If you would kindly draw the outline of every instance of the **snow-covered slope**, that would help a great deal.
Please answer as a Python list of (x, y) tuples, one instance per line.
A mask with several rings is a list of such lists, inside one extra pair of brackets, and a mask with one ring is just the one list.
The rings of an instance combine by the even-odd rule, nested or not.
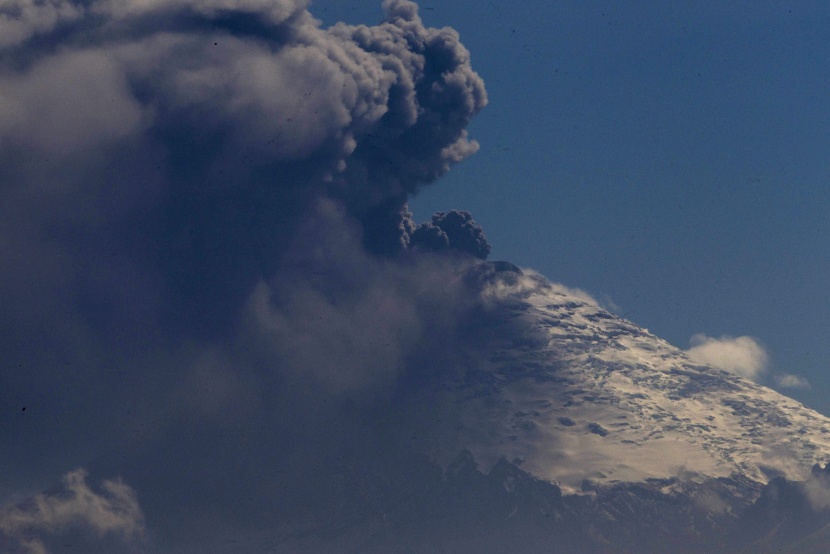
[(320, 519), (326, 523), (310, 529), (288, 524), (276, 552), (501, 552), (660, 553), (819, 552), (830, 535), (830, 470), (812, 466), (830, 461), (830, 420), (791, 399), (742, 377), (693, 362), (684, 352), (599, 306), (591, 297), (505, 264), (484, 264), (465, 275), (480, 303), (452, 336), (421, 359), (423, 379), (404, 384), (402, 395), (372, 421), (378, 425), (372, 440), (336, 457), (340, 469), (326, 473), (334, 481), (323, 488), (335, 492), (325, 506), (340, 506)]
[(443, 414), (454, 424), (445, 442), (432, 445), (440, 460), (442, 447), (450, 457), (460, 448), (468, 448), (485, 467), (501, 458), (516, 462), (523, 470), (573, 492), (592, 486), (680, 477), (686, 482), (701, 482), (709, 478), (738, 477), (764, 484), (777, 474), (793, 480), (805, 479), (814, 463), (826, 463), (830, 458), (830, 420), (796, 401), (739, 376), (696, 363), (681, 350), (604, 309), (584, 293), (551, 283), (536, 274), (505, 271), (485, 282), (483, 295), (494, 309), (482, 311), (481, 332), (489, 337), (445, 378), (430, 403), (430, 413)]

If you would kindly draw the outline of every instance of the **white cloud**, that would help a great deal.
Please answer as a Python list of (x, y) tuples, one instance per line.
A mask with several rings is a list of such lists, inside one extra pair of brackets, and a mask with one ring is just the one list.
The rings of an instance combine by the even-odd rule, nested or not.
[(102, 485), (104, 492), (100, 494), (92, 490), (86, 483), (87, 472), (80, 468), (63, 477), (63, 490), (51, 494), (41, 493), (21, 505), (0, 508), (0, 535), (18, 543), (20, 551), (30, 554), (44, 554), (48, 552), (43, 542), (44, 535), (55, 535), (72, 528), (85, 528), (100, 536), (114, 534), (128, 540), (141, 537), (144, 533), (144, 518), (133, 490), (120, 480), (105, 480)]
[(695, 334), (690, 341), (692, 346), (685, 352), (694, 360), (756, 381), (766, 371), (768, 360), (768, 355), (765, 349), (756, 338), (745, 336), (737, 337), (723, 336), (718, 339), (701, 334)]
[(775, 377), (775, 380), (778, 385), (783, 388), (809, 389), (811, 386), (807, 380), (798, 376), (790, 374), (780, 374)]

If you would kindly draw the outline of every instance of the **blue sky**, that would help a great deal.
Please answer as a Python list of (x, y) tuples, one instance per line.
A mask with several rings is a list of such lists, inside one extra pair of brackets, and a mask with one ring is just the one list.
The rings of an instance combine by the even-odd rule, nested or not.
[[(785, 391), (824, 413), (830, 413), (829, 342), (824, 338), (830, 326), (828, 219), (830, 215), (830, 110), (826, 107), (830, 80), (830, 8), (820, 2), (554, 2), (458, 0), (420, 3), (425, 24), (457, 28), (487, 86), (490, 103), (470, 128), (482, 149), (410, 203), (419, 220), (438, 210), (467, 208), (484, 228), (493, 247), (491, 258), (510, 260), (614, 303), (622, 314), (679, 347), (687, 348), (693, 334), (752, 336), (763, 342), (770, 356), (770, 372), (798, 374), (810, 380), (812, 389)], [(382, 14), (375, 0), (350, 1), (316, 0), (310, 9), (323, 21), (376, 22)]]

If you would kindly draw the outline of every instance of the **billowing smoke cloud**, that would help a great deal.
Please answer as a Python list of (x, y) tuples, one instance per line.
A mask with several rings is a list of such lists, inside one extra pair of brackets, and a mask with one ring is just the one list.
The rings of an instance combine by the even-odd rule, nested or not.
[(686, 352), (692, 359), (735, 374), (757, 381), (767, 369), (768, 355), (764, 347), (755, 339), (748, 336), (734, 337), (724, 336), (719, 339), (709, 337), (703, 334), (698, 334), (693, 336), (690, 342), (692, 346)]
[(121, 481), (106, 480), (102, 484), (103, 493), (99, 493), (90, 488), (86, 482), (87, 474), (82, 470), (75, 470), (64, 476), (62, 489), (52, 494), (39, 494), (22, 505), (0, 509), (0, 546), (5, 542), (4, 552), (13, 550), (36, 554), (45, 554), (48, 550), (44, 541), (66, 533), (71, 530), (89, 532), (100, 538), (109, 534), (126, 543), (142, 540), (145, 534), (144, 519), (133, 490)]
[[(10, 30), (3, 53), (3, 90), (0, 94), (0, 139), (7, 182), (15, 183), (12, 200), (31, 203), (36, 195), (55, 205), (40, 208), (54, 226), (68, 226), (88, 242), (109, 225), (109, 246), (155, 238), (156, 261), (181, 274), (205, 259), (251, 266), (251, 259), (272, 259), (279, 238), (314, 197), (323, 194), (340, 200), (358, 221), (377, 209), (401, 213), (407, 195), (442, 175), (454, 164), (478, 149), (466, 136), (465, 126), (487, 102), (482, 82), (469, 66), (469, 55), (452, 29), (424, 29), (411, 2), (386, 0), (387, 22), (377, 27), (336, 26), (324, 31), (304, 9), (305, 2), (138, 2), (102, 0), (90, 3), (71, 2), (27, 3), (10, 7), (2, 21)], [(128, 217), (142, 229), (123, 228)], [(369, 227), (370, 234), (391, 230)], [(383, 241), (370, 235), (366, 242)]]
[(440, 212), (433, 215), (432, 221), (423, 223), (414, 229), (411, 236), (410, 244), (417, 248), (419, 247), (435, 251), (450, 249), (468, 253), (480, 259), (486, 259), (490, 252), (490, 247), (486, 240), (482, 228), (476, 224), (469, 212), (455, 210), (448, 213)]
[(461, 276), (475, 263), (471, 259), (463, 260), (432, 255), (412, 256), (403, 261), (374, 257), (361, 247), (358, 228), (345, 222), (346, 212), (328, 201), (320, 203), (312, 213), (289, 251), (286, 267), (276, 278), (258, 283), (245, 311), (247, 337), (254, 341), (245, 347), (249, 351), (267, 350), (261, 355), (275, 357), (270, 364), (284, 364), (287, 369), (325, 391), (336, 392), (392, 388), (411, 354), (437, 338), (435, 332), (449, 332), (464, 313), (473, 307), (470, 286)]
[[(51, 485), (71, 467), (87, 466), (94, 475), (120, 475), (137, 490), (153, 536), (160, 544), (191, 544), (218, 511), (236, 514), (223, 520), (230, 526), (253, 522), (268, 497), (281, 495), (282, 507), (291, 505), (291, 487), (283, 477), (319, 454), (318, 445), (353, 441), (361, 431), (355, 422), (399, 393), (400, 383), (422, 380), (452, 359), (451, 337), (476, 302), (477, 291), (463, 275), (490, 252), (482, 230), (465, 211), (441, 213), (419, 227), (406, 208), (407, 199), (478, 149), (465, 128), (487, 102), (484, 86), (455, 30), (424, 28), (413, 1), (384, 0), (385, 19), (378, 26), (320, 26), (302, 0), (50, 0), (13, 0), (0, 6), (0, 262), (7, 269), (0, 287), (0, 402), (4, 456), (0, 458), (0, 506), (22, 491)], [(414, 370), (427, 351), (439, 361), (419, 373)], [(297, 484), (296, 498), (305, 500), (310, 492)]]

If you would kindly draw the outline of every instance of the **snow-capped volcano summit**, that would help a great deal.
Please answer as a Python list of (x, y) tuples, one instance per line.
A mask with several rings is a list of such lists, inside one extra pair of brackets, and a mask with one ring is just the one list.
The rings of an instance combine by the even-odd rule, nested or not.
[(813, 465), (830, 460), (830, 420), (794, 400), (737, 375), (692, 361), (685, 353), (634, 324), (603, 309), (588, 294), (549, 282), (533, 272), (500, 271), (484, 283), (483, 296), (499, 315), (485, 324), (491, 339), (451, 372), (452, 385), (436, 392), (444, 410), (454, 413), (456, 448), (468, 448), (478, 461), (491, 464), (502, 458), (516, 462), (523, 470), (572, 492), (593, 484), (607, 485), (683, 476), (688, 480), (736, 476), (756, 482), (759, 487), (775, 476), (804, 480)]
[(601, 307), (592, 297), (505, 263), (482, 263), (462, 275), (477, 301), (453, 335), (414, 364), (436, 364), (432, 370), (412, 368), (422, 378), (405, 384), (382, 417), (373, 417), (372, 449), (361, 445), (336, 456), (336, 479), (325, 488), (337, 492), (325, 504), (343, 507), (325, 515), (326, 524), (301, 532), (290, 526), (279, 552), (535, 552), (623, 553), (824, 552), (830, 537), (830, 483), (825, 465), (830, 458), (830, 420), (787, 397), (740, 376), (694, 362), (686, 353)]

